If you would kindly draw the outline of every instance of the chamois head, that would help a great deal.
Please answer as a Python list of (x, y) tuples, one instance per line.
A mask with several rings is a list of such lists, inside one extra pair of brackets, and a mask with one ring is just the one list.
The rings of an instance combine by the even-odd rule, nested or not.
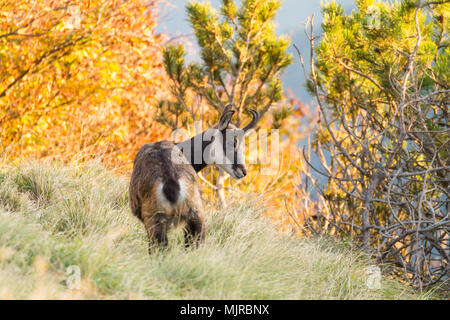
[(216, 165), (228, 173), (235, 179), (240, 179), (246, 176), (247, 170), (245, 166), (244, 143), (244, 137), (251, 129), (255, 127), (260, 117), (258, 112), (254, 110), (249, 111), (252, 116), (252, 120), (248, 125), (241, 129), (232, 124), (232, 117), (236, 110), (232, 109), (232, 105), (227, 105), (220, 117), (219, 122), (210, 129), (204, 132), (203, 137), (204, 141), (210, 141), (203, 151), (204, 158), (207, 163)]

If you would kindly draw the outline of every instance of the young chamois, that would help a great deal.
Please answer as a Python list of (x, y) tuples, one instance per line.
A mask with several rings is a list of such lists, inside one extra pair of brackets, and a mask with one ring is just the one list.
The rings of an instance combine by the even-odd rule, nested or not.
[(149, 254), (156, 245), (166, 246), (168, 244), (167, 233), (171, 225), (184, 224), (185, 238), (187, 247), (192, 240), (196, 243), (203, 240), (205, 231), (201, 190), (196, 172), (198, 172), (210, 164), (214, 164), (226, 171), (235, 179), (240, 179), (246, 176), (247, 172), (244, 161), (243, 142), (245, 134), (256, 125), (259, 119), (259, 113), (251, 109), (252, 120), (245, 128), (239, 129), (230, 122), (235, 111), (230, 104), (224, 110), (217, 124), (205, 131), (192, 138), (177, 144), (167, 141), (145, 144), (138, 152), (135, 159), (129, 189), (130, 204), (133, 214), (144, 223), (149, 239)]

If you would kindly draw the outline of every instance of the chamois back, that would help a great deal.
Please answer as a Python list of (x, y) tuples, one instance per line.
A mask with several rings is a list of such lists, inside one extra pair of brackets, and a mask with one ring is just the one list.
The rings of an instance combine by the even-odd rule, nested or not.
[(130, 207), (134, 215), (140, 219), (145, 225), (151, 242), (157, 242), (164, 245), (167, 241), (167, 229), (172, 225), (183, 223), (187, 226), (188, 232), (193, 233), (188, 229), (196, 229), (195, 224), (201, 224), (199, 232), (203, 232), (203, 213), (201, 192), (196, 172), (175, 144), (167, 141), (145, 144), (138, 152), (134, 161), (134, 165), (129, 188)]

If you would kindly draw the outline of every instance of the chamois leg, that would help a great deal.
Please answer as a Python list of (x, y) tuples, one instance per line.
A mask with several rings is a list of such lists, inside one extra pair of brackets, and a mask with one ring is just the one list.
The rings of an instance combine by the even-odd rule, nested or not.
[(150, 254), (155, 250), (157, 246), (164, 247), (168, 246), (168, 241), (167, 234), (169, 225), (167, 216), (163, 213), (157, 213), (150, 217), (144, 219), (144, 223), (146, 228), (149, 240), (149, 248), (148, 250)]
[(193, 242), (197, 247), (200, 242), (204, 240), (204, 233), (205, 235), (204, 226), (204, 222), (201, 216), (195, 210), (189, 209), (187, 217), (187, 222), (185, 228), (185, 247), (189, 247)]

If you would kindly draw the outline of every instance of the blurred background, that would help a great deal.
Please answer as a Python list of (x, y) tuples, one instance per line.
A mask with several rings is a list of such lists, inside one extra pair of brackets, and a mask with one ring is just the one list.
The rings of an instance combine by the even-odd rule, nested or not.
[[(293, 46), (294, 43), (300, 50), (304, 56), (305, 60), (309, 58), (309, 44), (304, 31), (304, 24), (311, 15), (315, 14), (315, 28), (319, 32), (322, 20), (320, 8), (322, 0), (312, 0), (308, 1), (292, 0), (283, 0), (281, 7), (277, 13), (275, 20), (275, 25), (277, 34), (287, 34), (291, 39), (291, 44), (287, 50), (296, 57), (294, 64), (288, 67), (282, 78), (285, 90), (291, 89), (295, 96), (305, 103), (312, 103), (313, 99), (304, 86), (305, 80), (296, 52)], [(161, 12), (157, 26), (157, 30), (175, 38), (183, 36), (191, 42), (192, 46), (188, 58), (195, 60), (198, 58), (198, 49), (193, 32), (187, 20), (185, 9), (187, 1), (181, 0), (170, 0), (160, 4), (159, 9)], [(356, 7), (353, 0), (338, 0), (337, 3), (341, 4), (347, 14)], [(212, 7), (219, 8), (220, 0), (211, 0)], [(307, 73), (310, 66), (306, 65)]]

